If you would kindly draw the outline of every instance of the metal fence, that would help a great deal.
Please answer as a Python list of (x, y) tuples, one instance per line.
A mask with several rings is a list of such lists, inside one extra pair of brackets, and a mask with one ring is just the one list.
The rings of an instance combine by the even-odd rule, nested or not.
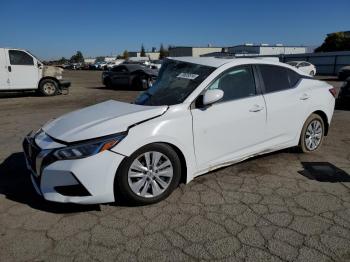
[(297, 61), (308, 61), (316, 66), (317, 74), (326, 75), (336, 75), (341, 67), (345, 66), (350, 65), (350, 51), (345, 51), (341, 52), (336, 52), (314, 53), (299, 54), (287, 55), (280, 55), (280, 62)]

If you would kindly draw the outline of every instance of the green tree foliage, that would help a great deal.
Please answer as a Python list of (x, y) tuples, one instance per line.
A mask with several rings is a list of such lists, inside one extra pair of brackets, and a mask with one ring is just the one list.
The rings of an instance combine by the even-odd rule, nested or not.
[(169, 57), (169, 53), (168, 49), (164, 48), (163, 44), (161, 44), (160, 47), (159, 54), (160, 52), (159, 57), (159, 59), (163, 59), (167, 57), (168, 55)]
[(146, 54), (145, 49), (143, 43), (141, 47), (141, 51), (140, 54), (141, 52), (140, 56), (142, 57), (146, 57)]
[(316, 47), (315, 52), (322, 52), (341, 51), (350, 51), (350, 37), (343, 32), (336, 32), (338, 33), (333, 33), (328, 35), (325, 39), (323, 44), (317, 48)]
[(80, 63), (84, 62), (84, 58), (81, 51), (77, 51), (76, 54), (71, 57), (70, 60), (71, 63)]
[(129, 54), (127, 50), (126, 49), (123, 53), (123, 55), (122, 55), (124, 59), (128, 59), (129, 58)]
[(59, 64), (65, 64), (69, 61), (64, 57), (63, 57), (56, 62)]

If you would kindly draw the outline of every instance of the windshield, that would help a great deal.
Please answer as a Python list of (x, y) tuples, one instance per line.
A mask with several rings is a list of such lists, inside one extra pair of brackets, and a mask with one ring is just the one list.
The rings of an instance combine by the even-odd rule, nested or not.
[(298, 62), (288, 62), (286, 63), (292, 66), (297, 66), (298, 64)]
[(136, 99), (135, 103), (141, 105), (151, 105), (155, 106), (166, 105), (172, 105), (182, 103), (216, 68), (207, 66), (172, 60), (167, 60), (163, 63), (156, 82), (146, 91), (141, 93)]

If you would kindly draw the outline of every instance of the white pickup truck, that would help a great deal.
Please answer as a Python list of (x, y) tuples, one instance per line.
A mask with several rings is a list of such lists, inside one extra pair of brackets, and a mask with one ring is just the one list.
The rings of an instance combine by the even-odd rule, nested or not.
[(63, 69), (52, 66), (46, 66), (28, 51), (20, 49), (4, 48), (0, 48), (0, 91), (21, 91), (36, 90), (41, 94), (45, 96), (51, 96), (61, 94), (69, 89), (70, 82), (62, 80), (62, 75)]

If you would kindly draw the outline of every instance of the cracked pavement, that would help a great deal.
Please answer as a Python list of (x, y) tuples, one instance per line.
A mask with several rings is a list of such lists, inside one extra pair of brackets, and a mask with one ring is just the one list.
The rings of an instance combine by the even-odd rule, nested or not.
[[(329, 134), (320, 151), (312, 154), (301, 154), (293, 150), (286, 150), (255, 158), (203, 175), (186, 185), (182, 185), (166, 200), (154, 205), (134, 207), (112, 204), (85, 206), (45, 202), (35, 194), (25, 167), (21, 146), (22, 138), (32, 129), (37, 129), (49, 119), (78, 108), (109, 99), (131, 101), (138, 92), (121, 90), (106, 90), (100, 87), (100, 72), (65, 72), (73, 84), (70, 95), (48, 98), (38, 97), (26, 94), (0, 94), (0, 144), (0, 261), (193, 261), (199, 260), (238, 261), (350, 261), (350, 111), (336, 110)], [(334, 181), (329, 177), (323, 181), (304, 170), (305, 163), (324, 162), (331, 170), (329, 163), (337, 167)], [(338, 88), (341, 82), (333, 82)]]

